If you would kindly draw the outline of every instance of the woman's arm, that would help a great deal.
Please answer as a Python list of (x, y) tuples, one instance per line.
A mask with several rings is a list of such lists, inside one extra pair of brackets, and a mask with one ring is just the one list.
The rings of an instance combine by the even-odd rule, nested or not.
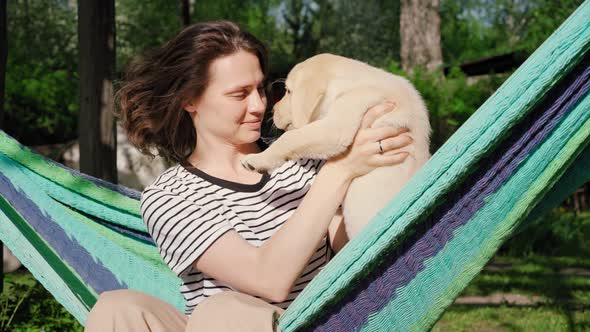
[[(295, 212), (274, 235), (259, 247), (252, 246), (234, 231), (227, 232), (217, 240), (195, 261), (194, 265), (197, 269), (214, 278), (225, 282), (242, 292), (263, 297), (274, 302), (281, 302), (286, 299), (295, 281), (302, 272), (327, 232), (328, 228), (336, 213), (353, 178), (367, 173), (376, 167), (398, 164), (408, 155), (395, 150), (408, 144), (408, 139), (390, 127), (367, 129), (374, 119), (391, 110), (392, 106), (384, 104), (370, 110), (365, 117), (362, 126), (349, 150), (343, 155), (326, 162), (317, 175), (312, 186)], [(383, 140), (383, 145), (387, 152), (378, 154), (377, 140)]]
[(333, 218), (328, 228), (328, 236), (332, 250), (337, 253), (348, 243), (349, 239), (346, 233), (344, 220), (343, 215), (341, 209), (339, 209), (336, 214)]
[(297, 209), (275, 234), (260, 247), (253, 246), (243, 239), (234, 231), (229, 231), (212, 244), (195, 262), (195, 268), (214, 278), (225, 282), (243, 292), (260, 296), (275, 302), (281, 302), (286, 299), (294, 282), (308, 264), (309, 260), (326, 234), (327, 228), (343, 199), (351, 178), (331, 168), (327, 163), (320, 171), (316, 177), (313, 184)]

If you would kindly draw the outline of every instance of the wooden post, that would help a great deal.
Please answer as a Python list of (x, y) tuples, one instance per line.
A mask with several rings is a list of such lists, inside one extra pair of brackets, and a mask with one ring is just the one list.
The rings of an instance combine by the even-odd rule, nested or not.
[(190, 11), (190, 4), (189, 0), (181, 0), (181, 14), (183, 25), (184, 27), (189, 26), (191, 22)]
[(113, 183), (117, 183), (116, 153), (116, 131), (114, 113), (114, 101), (113, 80), (115, 76), (115, 11), (114, 0), (84, 0), (78, 2), (78, 27), (80, 94), (80, 110), (78, 127), (80, 156), (80, 171)]
[[(4, 125), (4, 106), (5, 82), (5, 78), (7, 62), (7, 4), (7, 0), (0, 0), (0, 130)], [(0, 293), (3, 293), (3, 288), (4, 276), (3, 269), (0, 273)], [(3, 262), (3, 244), (0, 240), (0, 258)]]
[(0, 0), (0, 129), (4, 128), (4, 112), (5, 81), (7, 62), (7, 54), (8, 50), (7, 35), (7, 0)]

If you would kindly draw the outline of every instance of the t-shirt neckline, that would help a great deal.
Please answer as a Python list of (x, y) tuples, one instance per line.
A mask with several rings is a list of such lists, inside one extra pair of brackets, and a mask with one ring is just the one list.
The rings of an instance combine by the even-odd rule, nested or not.
[[(209, 182), (217, 185), (221, 187), (236, 191), (245, 192), (255, 192), (263, 188), (266, 183), (270, 180), (270, 175), (268, 172), (264, 172), (259, 182), (254, 184), (247, 184), (235, 182), (216, 177), (204, 172), (193, 165), (185, 159), (179, 164), (189, 172), (196, 175)], [(264, 140), (261, 138), (256, 141), (256, 143), (260, 148), (261, 150), (265, 150), (268, 146)]]
[(186, 170), (191, 173), (196, 175), (209, 182), (218, 186), (236, 191), (245, 192), (255, 192), (263, 188), (265, 184), (269, 181), (271, 175), (267, 172), (264, 172), (261, 178), (257, 183), (251, 184), (247, 184), (236, 182), (231, 181), (216, 177), (205, 172), (195, 167), (186, 160), (181, 162), (181, 166)]

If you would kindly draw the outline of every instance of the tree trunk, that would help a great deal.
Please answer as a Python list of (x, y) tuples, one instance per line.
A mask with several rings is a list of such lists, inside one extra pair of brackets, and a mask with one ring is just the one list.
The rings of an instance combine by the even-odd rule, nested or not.
[(407, 72), (416, 66), (423, 66), (430, 70), (440, 69), (442, 65), (442, 56), (440, 36), (440, 25), (441, 21), (439, 12), (440, 0), (401, 0), (400, 27), (401, 53), (401, 58), (402, 68)]
[(5, 82), (7, 63), (7, 54), (8, 50), (7, 35), (7, 0), (0, 0), (0, 129), (4, 128), (4, 114)]
[(181, 14), (183, 25), (183, 26), (187, 27), (186, 26), (190, 25), (191, 21), (190, 9), (190, 5), (189, 0), (181, 0)]
[[(5, 79), (7, 63), (7, 4), (7, 0), (0, 0), (0, 129), (4, 128), (4, 105), (5, 83)], [(4, 276), (3, 269), (0, 273), (0, 293), (3, 293), (3, 288)], [(3, 253), (3, 244), (0, 240), (0, 260), (3, 261), (4, 260)]]
[(113, 113), (114, 109), (113, 82), (115, 75), (115, 13), (114, 0), (79, 0), (78, 5), (78, 35), (79, 47), (80, 105), (79, 124), (80, 168), (81, 172), (98, 177), (113, 183), (117, 183), (116, 152), (116, 132), (115, 121)]

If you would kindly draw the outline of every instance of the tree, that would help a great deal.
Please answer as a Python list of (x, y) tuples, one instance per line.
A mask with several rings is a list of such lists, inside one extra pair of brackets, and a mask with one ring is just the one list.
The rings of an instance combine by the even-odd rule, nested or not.
[(116, 131), (114, 113), (114, 104), (113, 81), (115, 77), (115, 9), (114, 0), (84, 0), (78, 2), (78, 25), (80, 92), (80, 110), (78, 127), (80, 152), (80, 171), (106, 180), (113, 183), (117, 183), (116, 154)]
[(577, 8), (582, 4), (585, 0), (565, 0), (559, 1), (545, 0), (441, 0), (441, 33), (443, 53), (445, 64), (456, 64), (511, 52), (518, 52), (528, 56)]
[(78, 100), (78, 51), (76, 19), (76, 12), (62, 2), (48, 1), (12, 0), (7, 2), (7, 36), (8, 34), (7, 47), (10, 51), (7, 58), (7, 68), (5, 80), (4, 111), (4, 130), (25, 145), (38, 145), (65, 142), (77, 138)]
[[(7, 7), (6, 0), (0, 0), (0, 129), (3, 129), (4, 101), (5, 81), (5, 77), (7, 61), (7, 30), (6, 17)], [(0, 293), (4, 292), (3, 291), (3, 271), (0, 271)], [(3, 244), (0, 240), (0, 260), (4, 260), (3, 253)]]
[(317, 33), (314, 35), (313, 27), (318, 15), (320, 6), (316, 3), (312, 3), (308, 1), (300, 0), (288, 0), (285, 5), (287, 9), (284, 13), (283, 17), (286, 23), (288, 34), (290, 38), (292, 47), (291, 51), (294, 58), (294, 62), (299, 62), (313, 55), (319, 44), (319, 40)]
[(317, 52), (329, 52), (360, 60), (379, 67), (387, 67), (392, 60), (399, 61), (399, 27), (399, 1), (371, 0), (361, 1), (325, 0), (320, 2), (318, 26), (320, 43)]
[(440, 24), (441, 24), (439, 12), (440, 0), (401, 0), (400, 26), (401, 48), (401, 58), (402, 68), (407, 71), (416, 66), (423, 66), (430, 70), (439, 69), (442, 64), (442, 56), (440, 36)]
[(181, 14), (182, 18), (183, 26), (187, 26), (190, 25), (191, 22), (190, 7), (191, 9), (189, 0), (181, 0)]
[(7, 62), (7, 50), (8, 46), (7, 39), (7, 5), (6, 0), (0, 0), (0, 129), (3, 128), (4, 120), (4, 105), (5, 85), (5, 81)]

